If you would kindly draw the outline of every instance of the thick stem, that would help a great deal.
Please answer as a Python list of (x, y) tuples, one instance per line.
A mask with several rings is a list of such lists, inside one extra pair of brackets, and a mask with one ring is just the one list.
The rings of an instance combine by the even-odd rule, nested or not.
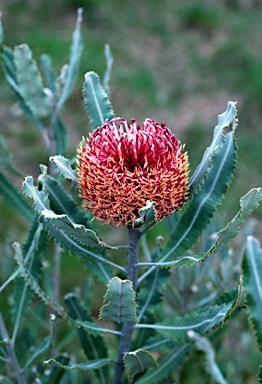
[[(16, 379), (19, 384), (26, 384), (26, 383), (22, 374), (22, 372), (18, 362), (17, 359), (15, 352), (11, 343), (6, 343), (6, 348), (8, 352), (9, 357), (9, 361)], [(1, 312), (0, 315), (0, 332), (2, 335), (3, 339), (9, 339), (9, 337)]]
[(134, 228), (128, 228), (129, 233), (128, 254), (128, 258), (127, 275), (128, 279), (132, 281), (134, 291), (136, 291), (137, 285), (137, 273), (138, 253), (138, 248), (139, 244), (140, 234), (139, 230)]
[[(132, 281), (134, 291), (136, 291), (137, 283), (137, 274), (138, 252), (138, 248), (140, 236), (139, 230), (134, 228), (128, 228), (129, 238), (128, 255), (127, 276), (130, 281)], [(130, 342), (134, 326), (134, 322), (127, 322), (123, 324), (122, 331), (122, 335), (118, 351), (118, 356), (117, 358), (115, 374), (113, 384), (119, 384), (123, 383), (123, 376), (124, 368), (123, 357), (125, 353), (129, 351)]]

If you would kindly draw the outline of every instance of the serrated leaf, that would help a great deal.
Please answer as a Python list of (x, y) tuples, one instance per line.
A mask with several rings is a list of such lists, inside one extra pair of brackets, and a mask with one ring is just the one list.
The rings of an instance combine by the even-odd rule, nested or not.
[(222, 247), (224, 245), (237, 236), (240, 228), (245, 222), (246, 217), (252, 213), (254, 209), (258, 207), (260, 202), (262, 198), (262, 188), (253, 188), (245, 195), (240, 199), (240, 209), (233, 219), (229, 221), (227, 225), (217, 233), (216, 239), (214, 243), (205, 254), (205, 257), (209, 256), (209, 255), (219, 251)]
[(217, 207), (221, 202), (227, 190), (232, 178), (236, 163), (236, 152), (233, 134), (229, 133), (226, 137), (226, 140), (223, 148), (219, 148), (214, 155), (213, 160), (206, 179), (201, 189), (187, 205), (185, 212), (183, 214), (175, 232), (171, 234), (171, 237), (168, 243), (159, 256), (158, 260), (162, 262), (176, 255), (182, 254), (196, 242), (198, 238), (208, 224)]
[(0, 194), (1, 194), (5, 197), (6, 201), (10, 203), (10, 205), (23, 215), (27, 220), (32, 220), (33, 214), (33, 212), (30, 206), (20, 191), (1, 173), (0, 174)]
[(100, 83), (99, 77), (96, 73), (91, 71), (85, 74), (85, 81), (83, 87), (83, 92), (84, 102), (87, 110), (89, 114), (90, 122), (93, 130), (94, 130), (103, 125), (106, 120), (110, 121), (114, 118), (114, 114), (109, 100), (105, 91), (102, 87)]
[(68, 320), (69, 324), (75, 326), (77, 329), (82, 328), (86, 330), (89, 334), (94, 336), (98, 336), (104, 333), (107, 333), (115, 335), (121, 336), (121, 332), (114, 330), (109, 329), (101, 327), (92, 322), (86, 321), (75, 320), (67, 316), (66, 319)]
[(235, 217), (228, 223), (226, 227), (219, 231), (217, 235), (217, 239), (215, 243), (208, 252), (213, 253), (214, 250), (219, 250), (223, 245), (227, 243), (232, 239), (236, 237), (238, 233), (240, 228), (245, 222), (246, 217), (252, 213), (254, 209), (258, 207), (260, 202), (262, 198), (262, 188), (255, 188), (250, 190), (247, 194), (240, 199), (240, 209)]
[(50, 201), (50, 205), (53, 211), (58, 214), (66, 214), (73, 221), (78, 224), (82, 224), (89, 229), (93, 229), (87, 217), (86, 213), (79, 209), (79, 208), (73, 199), (71, 195), (69, 195), (58, 181), (51, 176), (47, 175), (45, 178), (45, 183), (47, 187)]
[[(90, 335), (84, 328), (80, 328), (76, 331), (78, 331), (79, 339), (82, 347), (89, 361), (90, 360), (96, 360), (100, 358), (107, 358), (107, 350), (105, 346), (104, 339), (100, 335), (96, 336)], [(69, 311), (69, 316), (75, 320), (78, 319), (82, 321), (92, 321), (88, 314), (86, 310), (75, 295), (71, 294), (67, 294), (64, 298), (65, 304)], [(99, 368), (96, 374), (101, 384), (108, 384), (108, 370), (106, 366), (105, 367)]]
[(142, 373), (147, 369), (151, 367), (156, 367), (158, 366), (156, 358), (148, 351), (140, 349), (139, 350), (132, 352), (125, 353), (124, 357), (123, 358), (125, 366), (125, 372), (127, 376), (129, 382), (132, 382), (135, 375), (139, 373)]
[[(56, 366), (50, 366), (49, 369), (49, 374), (47, 378), (47, 381), (44, 381), (44, 383), (38, 383), (41, 384), (53, 384), (60, 383), (62, 380), (63, 382), (63, 376), (65, 375), (65, 371), (60, 367)], [(59, 362), (63, 365), (67, 365), (69, 362), (69, 358), (67, 354), (65, 353), (55, 356), (55, 360)]]
[[(39, 278), (41, 271), (42, 263), (42, 259), (47, 247), (47, 237), (46, 233), (42, 231), (42, 225), (38, 223), (36, 216), (33, 223), (30, 229), (28, 237), (23, 247), (21, 256), (23, 257), (23, 263), (28, 266), (29, 270), (37, 281)], [(12, 320), (15, 325), (15, 328), (19, 328), (29, 311), (31, 304), (33, 296), (32, 290), (30, 290), (22, 277), (18, 277), (15, 281), (13, 300), (12, 311)]]
[(86, 263), (97, 262), (97, 269), (95, 269), (95, 265), (92, 266), (92, 270), (89, 271), (95, 275), (103, 282), (107, 283), (111, 275), (112, 275), (110, 267), (114, 267), (125, 272), (124, 268), (106, 259), (104, 252), (104, 249), (97, 248), (95, 251), (91, 251), (89, 247), (81, 244), (75, 239), (71, 237), (63, 231), (59, 230), (56, 226), (52, 225), (52, 221), (45, 221), (45, 227), (51, 236), (63, 249), (67, 251), (71, 254), (80, 258), (81, 262)]
[(203, 308), (201, 311), (186, 315), (182, 317), (177, 317), (174, 319), (169, 319), (165, 320), (161, 323), (157, 324), (139, 324), (135, 325), (135, 328), (148, 328), (153, 329), (160, 333), (163, 337), (168, 338), (172, 340), (177, 343), (182, 343), (189, 342), (189, 338), (187, 333), (192, 330), (202, 335), (202, 336), (209, 332), (214, 328), (218, 328), (224, 321), (229, 314), (235, 302), (231, 302), (229, 303), (220, 305), (216, 305)]
[(80, 243), (91, 247), (95, 247), (99, 246), (103, 248), (112, 249), (117, 249), (108, 245), (100, 240), (94, 231), (87, 229), (84, 225), (75, 223), (65, 214), (57, 214), (53, 211), (49, 209), (44, 209), (41, 213), (40, 219), (44, 223), (47, 221), (51, 221), (52, 225), (56, 226), (59, 230), (64, 232), (69, 236), (75, 239)]
[(240, 298), (242, 286), (242, 276), (240, 279), (238, 288), (234, 288), (228, 291), (222, 293), (222, 295), (217, 298), (214, 304), (221, 305), (226, 302), (226, 303), (235, 301), (234, 307), (237, 303), (238, 303)]
[(13, 51), (8, 47), (4, 46), (1, 55), (3, 65), (2, 66), (8, 84), (12, 87), (15, 92), (16, 96), (19, 100), (20, 106), (29, 119), (32, 121), (38, 130), (42, 135), (44, 132), (44, 127), (40, 120), (34, 115), (28, 105), (24, 102), (23, 94), (17, 80), (16, 71), (14, 60)]
[(20, 93), (20, 89), (17, 83), (16, 74), (16, 68), (14, 63), (13, 52), (11, 48), (6, 46), (3, 46), (1, 51), (2, 67), (3, 71), (10, 86), (17, 92), (18, 92), (22, 99), (22, 95)]
[(37, 281), (33, 276), (30, 271), (24, 264), (24, 260), (22, 255), (22, 251), (19, 243), (16, 242), (12, 245), (15, 250), (15, 260), (16, 260), (20, 270), (21, 275), (37, 296), (46, 304), (50, 306), (55, 309), (56, 312), (61, 316), (65, 318), (67, 316), (65, 312), (63, 307), (57, 303), (54, 302), (40, 287)]
[(155, 266), (163, 268), (174, 267), (186, 267), (194, 265), (205, 260), (209, 256), (219, 251), (222, 247), (224, 245), (237, 236), (240, 228), (245, 222), (246, 217), (251, 214), (253, 210), (257, 208), (262, 198), (262, 188), (255, 188), (250, 190), (247, 194), (240, 199), (240, 209), (233, 219), (222, 229), (217, 232), (216, 238), (212, 245), (207, 252), (202, 253), (194, 255), (185, 256), (178, 258), (172, 262), (162, 262), (150, 263), (152, 262), (139, 263), (140, 266)]
[(248, 306), (248, 310), (251, 323), (254, 329), (256, 337), (259, 350), (262, 351), (262, 282), (261, 278), (262, 272), (262, 250), (260, 244), (258, 240), (252, 236), (248, 236), (247, 241), (245, 253), (243, 263), (243, 286), (245, 291), (247, 295)]
[(156, 369), (150, 370), (147, 372), (140, 378), (136, 382), (136, 384), (154, 384), (159, 382), (163, 379), (168, 376), (168, 374), (177, 368), (181, 364), (182, 364), (189, 354), (192, 349), (192, 346), (185, 344), (183, 346), (177, 347), (172, 350), (166, 357), (158, 361), (158, 368)]
[(147, 201), (145, 206), (143, 208), (139, 209), (139, 213), (140, 217), (136, 219), (135, 220), (135, 225), (138, 226), (142, 225), (149, 222), (157, 220), (156, 219), (156, 213), (155, 208), (156, 204), (155, 202)]
[(200, 253), (202, 254), (182, 256), (173, 261), (167, 262), (142, 262), (137, 265), (141, 267), (144, 266), (152, 266), (152, 272), (154, 267), (164, 268), (177, 267), (185, 267), (192, 266), (202, 261), (207, 257), (206, 253)]
[(101, 308), (99, 318), (102, 319), (109, 319), (115, 321), (119, 324), (125, 322), (136, 322), (137, 320), (136, 312), (135, 293), (132, 286), (132, 282), (128, 280), (122, 280), (117, 277), (113, 277), (108, 284), (108, 288), (106, 294), (104, 298), (104, 304)]
[(25, 267), (20, 245), (17, 242), (13, 244), (15, 251), (15, 259), (19, 267), (21, 275), (22, 275), (26, 282), (31, 288), (34, 292), (44, 303), (52, 308), (62, 317), (67, 320), (69, 324), (74, 326), (77, 328), (84, 328), (88, 332), (94, 336), (99, 335), (102, 333), (109, 333), (118, 335), (122, 334), (120, 332), (104, 328), (98, 326), (92, 322), (85, 321), (75, 320), (68, 315), (65, 311), (62, 305), (53, 301), (39, 285), (35, 278), (34, 278), (29, 270)]
[(72, 181), (73, 181), (74, 184), (77, 185), (77, 175), (76, 170), (73, 169), (70, 163), (70, 160), (62, 156), (58, 155), (56, 156), (54, 156), (50, 157), (50, 161), (54, 162), (55, 165), (59, 172), (63, 177)]
[(24, 181), (22, 185), (22, 189), (25, 195), (33, 199), (34, 203), (34, 207), (37, 212), (40, 213), (45, 209), (50, 209), (50, 203), (48, 198), (48, 194), (47, 194), (45, 189), (44, 188), (41, 192), (37, 187), (34, 186), (34, 182), (33, 177), (29, 176), (27, 176)]
[(16, 67), (17, 80), (20, 87), (20, 91), (23, 97), (24, 101), (30, 109), (33, 115), (37, 118), (42, 118), (47, 116), (51, 114), (51, 107), (47, 96), (44, 91), (41, 76), (36, 64), (32, 57), (32, 53), (30, 49), (27, 44), (22, 44), (14, 48), (14, 59)]
[(51, 359), (44, 361), (44, 364), (48, 366), (56, 366), (62, 368), (67, 371), (70, 370), (78, 369), (86, 371), (98, 369), (113, 362), (113, 360), (109, 358), (105, 358), (107, 359), (103, 359), (93, 360), (88, 362), (75, 364), (69, 365), (65, 365), (54, 359)]
[(226, 381), (217, 364), (215, 358), (215, 351), (210, 342), (207, 338), (201, 336), (195, 332), (191, 331), (188, 336), (195, 342), (195, 346), (197, 349), (205, 354), (205, 365), (206, 371), (211, 377), (215, 383), (220, 384), (227, 384), (227, 381)]
[[(232, 125), (236, 124), (237, 111), (236, 106), (236, 102), (229, 101), (228, 103), (226, 111), (222, 114), (218, 116), (218, 124), (214, 130), (213, 139), (211, 144), (206, 150), (200, 163), (191, 178), (189, 182), (192, 189), (196, 190), (202, 182), (205, 175), (211, 162), (212, 157), (217, 148), (222, 147), (223, 145), (225, 135), (224, 134), (224, 129)], [(233, 128), (235, 129), (235, 125)]]
[[(98, 264), (98, 268), (92, 268), (92, 273), (95, 273), (101, 280), (106, 282), (110, 279), (111, 271), (108, 266), (116, 267), (119, 270), (125, 271), (126, 269), (108, 260), (103, 249), (99, 250), (98, 247), (95, 252), (91, 251), (89, 247), (85, 244), (81, 243), (74, 236), (80, 235), (76, 232), (79, 230), (82, 241), (87, 243), (90, 239), (89, 235), (91, 235), (92, 240), (97, 240), (89, 230), (85, 230), (84, 226), (75, 224), (71, 227), (67, 225), (71, 220), (66, 218), (66, 227), (70, 234), (69, 234), (63, 229), (59, 227), (61, 223), (57, 227), (55, 220), (59, 219), (55, 213), (50, 210), (50, 203), (48, 193), (45, 182), (46, 176), (46, 166), (41, 166), (42, 173), (41, 178), (43, 182), (41, 192), (33, 183), (33, 178), (28, 176), (23, 183), (23, 192), (34, 200), (34, 206), (42, 218), (43, 222), (45, 228), (54, 239), (63, 249), (76, 256), (80, 257), (81, 261), (85, 263), (88, 262), (92, 262), (96, 261)], [(99, 239), (99, 245), (105, 246)], [(43, 217), (42, 212), (47, 214), (45, 218)], [(77, 231), (72, 228), (76, 225)], [(71, 231), (75, 231), (73, 236)], [(100, 263), (107, 264), (104, 266)], [(83, 233), (85, 237), (81, 237)], [(92, 241), (92, 242), (94, 246), (94, 241)], [(88, 235), (86, 235), (88, 231)]]

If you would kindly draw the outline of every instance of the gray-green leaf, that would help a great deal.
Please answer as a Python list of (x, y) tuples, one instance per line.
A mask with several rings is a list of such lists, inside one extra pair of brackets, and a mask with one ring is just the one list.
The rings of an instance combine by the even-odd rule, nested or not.
[(30, 49), (27, 44), (23, 44), (18, 46), (14, 48), (14, 58), (17, 71), (17, 78), (21, 93), (24, 99), (24, 101), (28, 106), (33, 114), (37, 118), (42, 118), (47, 116), (51, 114), (51, 107), (47, 96), (44, 91), (42, 80), (40, 73), (35, 62), (32, 57), (32, 53)]
[(160, 324), (136, 324), (134, 328), (145, 328), (154, 329), (158, 332), (164, 337), (172, 340), (177, 343), (184, 343), (189, 341), (188, 335), (188, 331), (192, 330), (199, 333), (203, 335), (215, 328), (219, 327), (224, 321), (229, 314), (235, 303), (231, 301), (227, 304), (217, 305), (207, 307), (200, 311), (181, 317), (177, 317), (174, 319), (167, 319)]
[(125, 371), (129, 381), (132, 382), (135, 375), (139, 373), (142, 373), (147, 369), (151, 367), (156, 367), (158, 366), (156, 358), (148, 351), (140, 349), (138, 350), (133, 352), (129, 352), (125, 354), (123, 358), (124, 360), (125, 367)]
[(110, 121), (114, 118), (114, 114), (110, 102), (106, 93), (102, 86), (101, 86), (99, 77), (96, 73), (91, 71), (85, 74), (85, 81), (83, 86), (83, 90), (84, 102), (86, 107), (89, 114), (90, 122), (93, 130), (94, 130), (103, 125), (106, 120)]
[(7, 202), (9, 202), (11, 206), (18, 210), (27, 220), (32, 220), (33, 214), (33, 212), (30, 206), (22, 194), (20, 190), (19, 190), (8, 180), (4, 174), (0, 173), (0, 194), (1, 194), (5, 197)]
[(37, 187), (34, 186), (34, 181), (32, 177), (31, 176), (27, 176), (24, 181), (22, 187), (24, 194), (33, 199), (35, 208), (38, 213), (40, 213), (44, 210), (46, 209), (50, 209), (50, 203), (48, 197), (48, 196), (45, 191), (46, 190), (39, 191)]
[(256, 338), (257, 338), (258, 347), (262, 352), (262, 282), (261, 278), (262, 274), (262, 250), (260, 244), (258, 240), (252, 236), (248, 236), (247, 241), (246, 249), (243, 262), (243, 286), (245, 291), (247, 295), (248, 307), (248, 311), (250, 316), (250, 320), (255, 331)]
[(224, 129), (230, 125), (230, 124), (234, 125), (233, 128), (234, 130), (236, 127), (236, 119), (237, 115), (236, 102), (229, 101), (228, 103), (226, 111), (222, 114), (218, 116), (218, 125), (214, 128), (213, 140), (210, 146), (206, 150), (200, 163), (191, 178), (189, 183), (193, 189), (197, 189), (202, 180), (206, 173), (212, 159), (215, 150), (223, 145), (224, 137), (225, 139), (224, 133)]
[(135, 225), (139, 226), (144, 224), (155, 220), (156, 218), (156, 213), (155, 208), (156, 204), (155, 202), (147, 201), (145, 206), (143, 208), (139, 209), (139, 213), (140, 217), (136, 219), (135, 220)]
[(65, 178), (70, 180), (73, 181), (74, 184), (77, 184), (76, 170), (73, 169), (70, 163), (70, 160), (60, 155), (56, 155), (58, 156), (52, 156), (50, 157), (50, 161), (54, 162), (55, 165), (60, 174)]
[(188, 336), (193, 340), (194, 340), (197, 350), (202, 351), (205, 355), (206, 362), (205, 365), (207, 373), (211, 376), (215, 383), (220, 384), (227, 384), (227, 382), (224, 377), (220, 369), (215, 360), (215, 351), (212, 345), (208, 339), (204, 337), (200, 336), (200, 335), (193, 331), (189, 331)]
[(66, 234), (75, 239), (79, 242), (85, 245), (93, 247), (98, 246), (105, 248), (112, 249), (116, 249), (108, 245), (100, 240), (94, 231), (87, 229), (84, 225), (75, 223), (65, 214), (57, 214), (49, 209), (44, 209), (41, 213), (41, 217), (43, 218), (43, 222), (47, 221), (51, 221), (54, 226), (58, 229), (65, 232)]
[(164, 378), (171, 372), (177, 368), (187, 357), (192, 349), (192, 346), (188, 345), (189, 344), (184, 344), (184, 345), (174, 348), (171, 352), (167, 354), (167, 356), (159, 361), (159, 366), (157, 369), (151, 370), (147, 372), (140, 378), (136, 382), (136, 384), (154, 384), (160, 382)]
[(106, 359), (102, 359), (92, 360), (88, 362), (75, 364), (69, 365), (64, 365), (54, 359), (51, 359), (44, 361), (44, 364), (48, 366), (56, 366), (62, 368), (67, 371), (68, 370), (80, 369), (86, 371), (91, 370), (98, 369), (112, 362), (114, 362), (109, 358), (104, 358)]
[(205, 260), (209, 256), (214, 253), (218, 252), (221, 247), (237, 236), (240, 228), (245, 222), (246, 217), (251, 214), (253, 210), (257, 208), (262, 198), (262, 188), (255, 188), (250, 190), (247, 194), (240, 199), (240, 209), (233, 219), (222, 229), (218, 232), (216, 238), (214, 242), (207, 252), (194, 255), (191, 254), (186, 256), (182, 256), (173, 261), (169, 262), (149, 262), (139, 263), (139, 266), (155, 266), (164, 268), (173, 267), (186, 267), (191, 266)]
[(116, 323), (129, 322), (135, 322), (137, 321), (135, 297), (135, 293), (132, 286), (132, 282), (129, 280), (122, 280), (118, 277), (114, 277), (109, 281), (108, 288), (106, 294), (104, 298), (104, 304), (101, 309), (99, 317), (101, 319), (108, 319), (118, 322)]

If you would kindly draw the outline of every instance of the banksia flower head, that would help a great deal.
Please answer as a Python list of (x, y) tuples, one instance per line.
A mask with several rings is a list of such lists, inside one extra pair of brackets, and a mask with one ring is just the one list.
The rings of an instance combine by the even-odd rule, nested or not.
[(188, 189), (188, 157), (180, 143), (165, 124), (160, 124), (147, 118), (141, 127), (133, 119), (129, 125), (124, 118), (117, 118), (106, 122), (91, 135), (90, 139), (83, 139), (78, 152), (78, 179), (80, 196), (83, 200), (83, 204), (94, 216), (108, 224), (123, 225), (135, 225), (135, 220), (139, 218), (139, 209), (145, 207), (147, 201), (155, 202), (156, 217), (157, 221), (181, 208), (187, 197)]

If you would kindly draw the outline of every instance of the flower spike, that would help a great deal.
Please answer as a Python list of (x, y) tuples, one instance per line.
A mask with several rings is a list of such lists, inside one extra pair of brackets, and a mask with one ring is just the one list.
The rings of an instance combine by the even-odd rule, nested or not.
[(140, 127), (134, 119), (130, 125), (124, 118), (117, 118), (106, 122), (91, 135), (90, 139), (83, 139), (78, 151), (78, 184), (84, 207), (90, 211), (94, 216), (108, 224), (123, 225), (135, 225), (135, 221), (140, 217), (139, 210), (145, 206), (147, 201), (154, 201), (157, 221), (170, 214), (180, 209), (186, 200), (188, 193), (188, 156), (181, 144), (164, 123), (160, 124), (147, 118)]

